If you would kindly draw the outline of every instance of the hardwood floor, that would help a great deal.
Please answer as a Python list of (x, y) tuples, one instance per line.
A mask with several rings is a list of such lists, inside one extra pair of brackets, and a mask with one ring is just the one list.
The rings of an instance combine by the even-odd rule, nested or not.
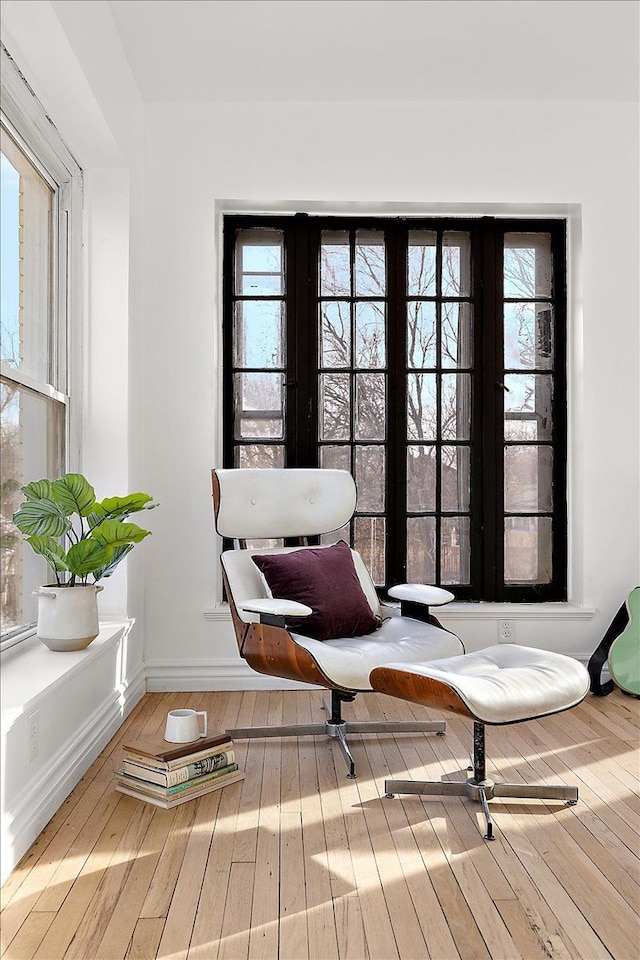
[[(236, 741), (236, 749), (246, 780), (167, 811), (116, 793), (111, 778), (121, 758), (122, 741), (162, 729), (168, 709), (185, 705), (209, 711), (210, 728), (319, 719), (320, 692), (147, 694), (32, 846), (3, 888), (2, 956), (8, 960), (118, 960), (246, 958), (313, 960), (390, 958), (569, 960), (636, 960), (640, 956), (639, 897), (639, 795), (640, 702), (616, 692), (604, 699), (590, 697), (574, 711), (527, 724), (487, 729), (488, 772), (501, 779), (576, 783), (580, 792), (580, 803), (492, 801), (497, 837), (492, 844), (482, 840), (480, 807), (464, 799), (383, 798), (385, 775), (419, 779), (466, 778), (472, 725), (452, 716), (446, 738), (427, 735), (351, 737), (359, 778), (349, 781), (338, 745), (324, 738)], [(434, 716), (428, 710), (369, 693), (348, 708), (360, 719)]]

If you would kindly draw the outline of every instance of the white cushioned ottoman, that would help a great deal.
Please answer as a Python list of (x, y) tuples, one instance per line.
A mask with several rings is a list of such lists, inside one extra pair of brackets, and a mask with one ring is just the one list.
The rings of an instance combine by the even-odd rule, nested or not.
[(585, 667), (573, 658), (552, 652), (504, 643), (474, 653), (421, 663), (388, 663), (373, 670), (370, 675), (371, 687), (376, 691), (409, 701), (462, 715), (474, 720), (474, 738), (472, 764), (473, 775), (466, 782), (445, 780), (429, 782), (402, 780), (386, 780), (384, 789), (388, 797), (401, 793), (435, 796), (449, 795), (464, 796), (481, 803), (486, 823), (485, 839), (494, 839), (488, 800), (497, 797), (563, 800), (568, 805), (578, 801), (578, 788), (566, 785), (537, 785), (497, 783), (486, 776), (485, 749), (485, 725), (511, 724), (550, 715), (572, 708), (581, 702), (589, 691), (589, 676)]

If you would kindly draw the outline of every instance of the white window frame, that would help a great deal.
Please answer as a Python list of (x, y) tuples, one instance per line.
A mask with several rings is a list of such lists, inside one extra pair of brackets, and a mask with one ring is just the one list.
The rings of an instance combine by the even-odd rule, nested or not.
[[(5, 363), (1, 363), (1, 373), (4, 380), (61, 404), (64, 408), (63, 449), (62, 466), (64, 470), (78, 469), (80, 461), (81, 359), (82, 269), (82, 224), (83, 184), (82, 171), (37, 97), (4, 45), (0, 45), (0, 85), (1, 99), (0, 114), (2, 123), (38, 171), (54, 191), (53, 229), (52, 320), (48, 380), (41, 381)], [(35, 633), (35, 622), (11, 628), (0, 636), (0, 650), (5, 650)]]

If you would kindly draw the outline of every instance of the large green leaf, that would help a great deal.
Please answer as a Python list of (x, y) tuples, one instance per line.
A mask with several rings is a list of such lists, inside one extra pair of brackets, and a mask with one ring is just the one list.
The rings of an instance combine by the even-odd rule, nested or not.
[(52, 490), (52, 481), (47, 479), (42, 479), (30, 483), (20, 488), (27, 500), (49, 500), (53, 499)]
[(28, 500), (24, 502), (13, 516), (13, 521), (23, 534), (30, 536), (43, 536), (58, 537), (66, 533), (70, 528), (71, 524), (69, 520), (64, 514), (58, 504), (48, 499)]
[(111, 552), (108, 548), (92, 540), (82, 540), (71, 547), (66, 556), (68, 568), (74, 576), (84, 578), (89, 574), (104, 567), (110, 560)]
[(102, 568), (94, 571), (94, 577), (96, 582), (102, 578), (111, 576), (120, 562), (134, 547), (134, 543), (128, 543), (115, 549), (109, 562)]
[(64, 549), (53, 537), (41, 536), (33, 536), (26, 539), (26, 542), (31, 546), (35, 553), (39, 554), (45, 557), (52, 569), (59, 572), (69, 570)]
[(93, 529), (91, 535), (91, 539), (105, 546), (115, 548), (131, 543), (138, 543), (151, 533), (132, 523), (123, 523), (117, 520), (106, 519), (98, 526)]
[(150, 495), (143, 493), (134, 493), (127, 496), (106, 498), (99, 503), (94, 504), (92, 511), (88, 518), (90, 527), (93, 528), (105, 519), (123, 520), (132, 513), (155, 508), (158, 504), (153, 502)]
[(64, 475), (52, 483), (52, 496), (54, 500), (61, 508), (67, 516), (75, 513), (85, 518), (92, 510), (95, 503), (95, 490), (82, 475), (69, 473)]

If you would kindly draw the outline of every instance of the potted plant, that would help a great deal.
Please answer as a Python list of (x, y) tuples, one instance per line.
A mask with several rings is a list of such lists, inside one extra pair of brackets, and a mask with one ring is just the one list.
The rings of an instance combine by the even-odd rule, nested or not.
[(32, 549), (46, 559), (55, 576), (55, 583), (43, 586), (35, 593), (39, 597), (37, 635), (51, 650), (64, 651), (85, 649), (98, 634), (97, 593), (104, 588), (98, 585), (98, 581), (111, 575), (133, 546), (151, 533), (131, 522), (124, 522), (130, 514), (158, 506), (147, 493), (135, 493), (122, 497), (111, 497), (98, 502), (93, 488), (82, 474), (68, 473), (55, 480), (44, 479), (32, 482), (20, 489), (26, 498), (12, 518)]

